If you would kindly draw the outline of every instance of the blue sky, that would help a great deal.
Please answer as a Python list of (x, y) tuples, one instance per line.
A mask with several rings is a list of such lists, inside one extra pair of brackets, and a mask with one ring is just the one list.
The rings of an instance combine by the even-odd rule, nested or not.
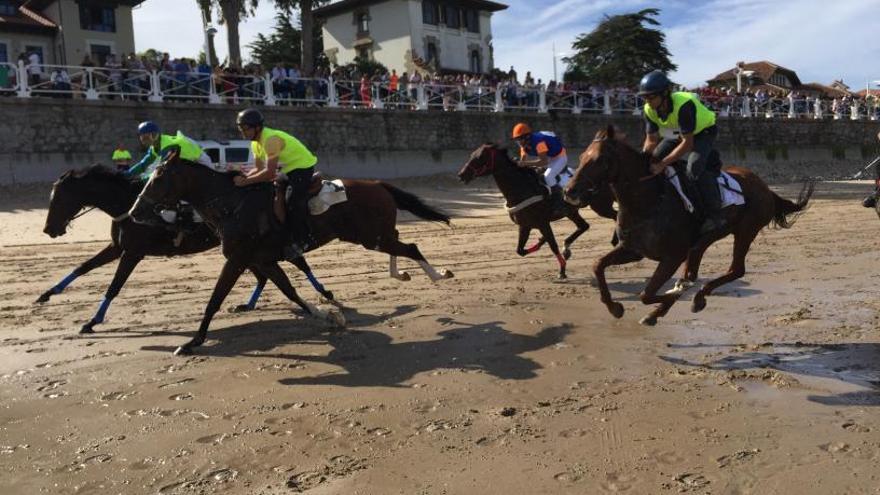
[[(827, 83), (841, 78), (853, 88), (863, 88), (868, 81), (880, 80), (880, 1), (876, 0), (708, 0), (701, 1), (683, 0), (495, 0), (509, 5), (508, 9), (495, 14), (493, 21), (495, 65), (504, 70), (514, 65), (521, 76), (528, 70), (545, 81), (553, 78), (553, 44), (558, 55), (571, 53), (571, 43), (579, 35), (591, 31), (604, 16), (630, 12), (650, 7), (660, 8), (660, 24), (667, 37), (667, 45), (678, 68), (672, 78), (689, 86), (699, 85), (716, 74), (733, 66), (736, 61), (768, 60), (797, 71), (802, 81)], [(137, 51), (152, 47), (175, 54), (193, 57), (202, 47), (202, 37), (196, 0), (148, 0), (134, 11), (135, 39)], [(247, 44), (260, 32), (271, 33), (275, 15), (272, 0), (263, 0), (255, 16), (240, 25), (243, 57), (248, 58)], [(221, 58), (226, 55), (225, 30), (220, 26), (217, 46)], [(565, 64), (558, 60), (556, 69), (561, 76)]]

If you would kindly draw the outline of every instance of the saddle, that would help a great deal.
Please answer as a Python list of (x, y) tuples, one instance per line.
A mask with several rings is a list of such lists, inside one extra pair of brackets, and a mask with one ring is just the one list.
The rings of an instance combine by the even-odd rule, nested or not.
[[(286, 203), (289, 189), (286, 180), (276, 180), (275, 185), (275, 192), (273, 206), (274, 213), (278, 221), (282, 224), (286, 222), (287, 207)], [(317, 171), (313, 174), (307, 190), (307, 197), (311, 198), (317, 195), (322, 189), (326, 177), (321, 172)]]

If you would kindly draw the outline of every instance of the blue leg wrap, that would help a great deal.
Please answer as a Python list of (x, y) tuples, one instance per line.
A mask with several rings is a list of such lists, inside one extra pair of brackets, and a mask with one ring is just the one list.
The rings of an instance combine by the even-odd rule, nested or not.
[(52, 288), (52, 292), (55, 294), (59, 294), (71, 283), (79, 276), (73, 272), (72, 272), (65, 277), (65, 278)]
[(325, 292), (324, 286), (315, 278), (311, 272), (306, 272), (305, 274), (307, 278), (315, 290), (321, 293)]
[(107, 310), (111, 304), (112, 300), (108, 299), (105, 297), (102, 301), (100, 306), (97, 312), (93, 318), (94, 323), (100, 323), (104, 321), (105, 315)]
[(264, 282), (256, 285), (247, 304), (248, 308), (253, 309), (255, 306), (258, 300), (265, 285)]

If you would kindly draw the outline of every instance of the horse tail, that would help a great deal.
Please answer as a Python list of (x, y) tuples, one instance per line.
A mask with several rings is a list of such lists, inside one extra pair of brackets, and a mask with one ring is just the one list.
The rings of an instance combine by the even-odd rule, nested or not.
[(783, 198), (773, 192), (774, 206), (774, 213), (773, 222), (775, 227), (782, 228), (790, 228), (801, 214), (806, 210), (808, 202), (814, 190), (815, 181), (809, 180), (804, 183), (796, 203)]
[(379, 183), (391, 194), (398, 209), (407, 211), (425, 220), (442, 222), (448, 225), (450, 221), (450, 217), (446, 214), (425, 204), (420, 198), (413, 194), (402, 190), (390, 184), (383, 182)]

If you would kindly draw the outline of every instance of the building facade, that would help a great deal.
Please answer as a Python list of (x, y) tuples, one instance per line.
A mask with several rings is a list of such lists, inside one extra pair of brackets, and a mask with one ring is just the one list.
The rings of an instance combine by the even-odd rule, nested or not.
[(102, 65), (107, 55), (114, 53), (122, 55), (134, 52), (134, 36), (131, 10), (145, 0), (0, 0), (0, 62), (15, 62), (21, 54), (37, 53), (43, 64), (80, 65), (88, 54), (95, 65)]
[(506, 9), (506, 5), (484, 0), (344, 0), (316, 10), (314, 15), (323, 21), (323, 37), (324, 51), (331, 64), (344, 65), (359, 57), (376, 61), (400, 73), (429, 72), (452, 73), (460, 72), (487, 73), (493, 68), (491, 18), (494, 12)]

